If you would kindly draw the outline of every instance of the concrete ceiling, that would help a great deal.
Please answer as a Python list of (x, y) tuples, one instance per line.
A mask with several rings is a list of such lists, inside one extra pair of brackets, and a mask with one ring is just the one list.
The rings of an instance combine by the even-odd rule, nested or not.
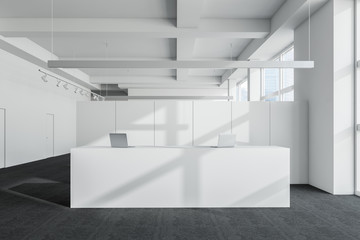
[[(307, 4), (307, 0), (169, 0), (54, 0), (54, 14), (53, 41), (51, 37), (51, 0), (0, 0), (0, 35), (7, 37), (26, 37), (46, 50), (51, 51), (53, 43), (53, 53), (60, 59), (118, 59), (131, 61), (136, 60), (218, 60), (262, 58), (268, 58), (291, 42), (293, 29), (289, 29), (289, 24), (294, 18), (299, 23), (307, 17), (299, 14), (304, 14)], [(79, 69), (90, 76), (90, 82), (97, 84), (113, 83), (113, 84), (139, 80), (140, 82), (147, 78), (147, 83), (157, 78), (173, 80), (187, 80), (203, 82), (208, 78), (210, 83), (216, 81), (220, 84), (233, 75), (234, 70), (204, 69), (180, 69), (176, 70), (156, 69)], [(327, 0), (312, 0), (313, 4), (325, 3)], [(279, 41), (282, 34), (283, 40)]]

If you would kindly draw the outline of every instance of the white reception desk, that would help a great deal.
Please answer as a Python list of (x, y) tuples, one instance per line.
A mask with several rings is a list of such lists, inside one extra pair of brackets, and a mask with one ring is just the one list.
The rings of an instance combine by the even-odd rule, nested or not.
[(205, 147), (137, 147), (129, 148), (87, 147), (75, 148), (71, 150), (71, 208), (143, 208), (200, 207), (290, 207), (290, 150), (282, 147), (254, 147), (219, 148)]

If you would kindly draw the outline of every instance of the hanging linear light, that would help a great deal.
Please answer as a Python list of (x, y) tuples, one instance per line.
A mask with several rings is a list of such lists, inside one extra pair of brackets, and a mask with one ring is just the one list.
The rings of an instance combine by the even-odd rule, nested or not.
[(168, 60), (153, 60), (155, 61), (147, 60), (140, 61), (110, 60), (48, 60), (48, 68), (131, 68), (145, 68), (168, 69), (180, 69), (184, 68), (197, 69), (206, 69), (210, 68), (217, 69), (251, 68), (304, 68), (302, 69), (310, 68), (314, 68), (314, 61), (217, 61), (195, 60), (180, 61)]
[(91, 95), (95, 96), (96, 98), (96, 100), (104, 100), (106, 99), (102, 96), (95, 93), (89, 91), (73, 84), (50, 74), (45, 72), (40, 69), (38, 69), (38, 71), (44, 74), (41, 78), (44, 82), (48, 82), (48, 78), (49, 76), (57, 80), (57, 82), (56, 86), (59, 87), (60, 87), (61, 84), (64, 83), (63, 85), (64, 89), (68, 90), (70, 86), (74, 87), (74, 93), (80, 92), (81, 95), (86, 95), (87, 97), (91, 97)]
[(106, 98), (106, 99), (111, 100), (232, 100), (234, 99), (233, 96), (111, 96)]
[(48, 82), (47, 75), (48, 74), (43, 74), (45, 75), (41, 76), (41, 78), (43, 81), (44, 82)]

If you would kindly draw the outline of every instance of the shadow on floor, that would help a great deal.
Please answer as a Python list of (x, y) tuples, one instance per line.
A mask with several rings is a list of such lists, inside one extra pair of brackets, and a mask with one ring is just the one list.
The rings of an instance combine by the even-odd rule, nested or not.
[(63, 183), (24, 183), (11, 188), (9, 190), (39, 199), (67, 207), (70, 207), (70, 185)]

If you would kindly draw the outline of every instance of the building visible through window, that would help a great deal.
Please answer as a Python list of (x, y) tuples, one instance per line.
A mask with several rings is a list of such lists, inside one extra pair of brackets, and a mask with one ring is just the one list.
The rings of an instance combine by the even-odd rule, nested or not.
[[(265, 68), (261, 70), (262, 83), (261, 96), (261, 100), (266, 101), (294, 101), (294, 69), (286, 68), (281, 69), (275, 68)], [(294, 47), (292, 46), (285, 50), (280, 54), (274, 58), (274, 61), (294, 61)]]

